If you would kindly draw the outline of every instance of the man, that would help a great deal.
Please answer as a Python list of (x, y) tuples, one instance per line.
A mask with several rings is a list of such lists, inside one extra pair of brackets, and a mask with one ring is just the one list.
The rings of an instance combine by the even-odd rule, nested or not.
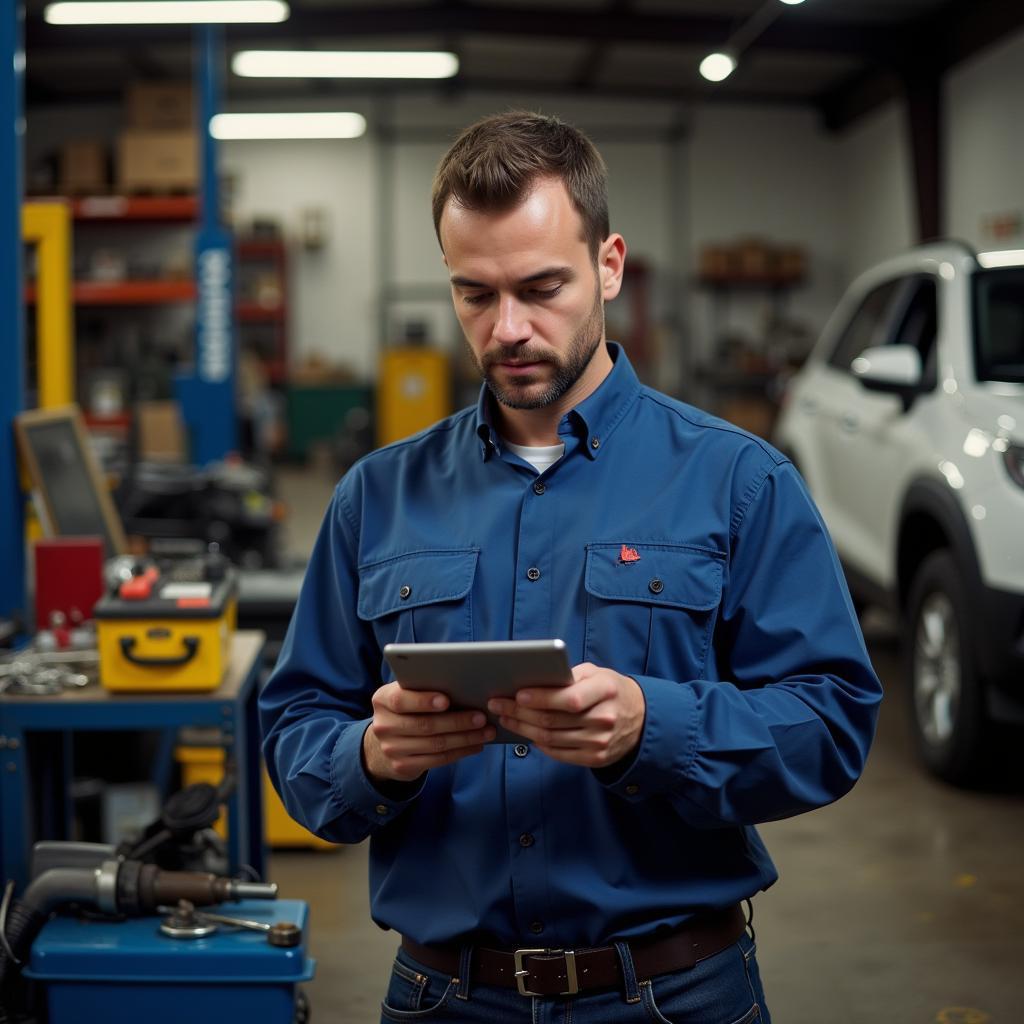
[[(609, 232), (604, 163), (584, 135), (548, 116), (509, 112), (466, 130), (442, 161), (434, 183), (433, 214), (460, 325), (485, 381), (478, 405), (360, 461), (338, 485), (316, 544), (281, 659), (260, 700), (268, 769), (291, 814), (319, 835), (344, 843), (371, 837), (370, 882), (373, 920), (402, 934), (382, 1020), (627, 1022), (657, 1020), (719, 1024), (769, 1020), (741, 904), (776, 880), (776, 872), (752, 825), (825, 805), (850, 790), (865, 763), (880, 695), (833, 549), (792, 465), (762, 441), (639, 384), (623, 350), (605, 340), (603, 306), (620, 292), (626, 249), (622, 235)], [(482, 713), (452, 709), (446, 696), (401, 689), (380, 654), (386, 642), (528, 639), (562, 637), (575, 663), (571, 686), (524, 689), (489, 708), (523, 743), (497, 745)]]

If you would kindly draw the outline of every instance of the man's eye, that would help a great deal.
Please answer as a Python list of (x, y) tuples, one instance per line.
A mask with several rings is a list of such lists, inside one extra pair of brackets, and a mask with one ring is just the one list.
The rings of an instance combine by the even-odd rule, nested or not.
[(562, 287), (560, 284), (552, 288), (544, 289), (535, 289), (531, 291), (531, 295), (538, 299), (545, 300), (555, 298), (560, 292)]
[(489, 293), (478, 293), (476, 294), (463, 295), (463, 300), (466, 304), (473, 305), (481, 305), (487, 301), (489, 297)]

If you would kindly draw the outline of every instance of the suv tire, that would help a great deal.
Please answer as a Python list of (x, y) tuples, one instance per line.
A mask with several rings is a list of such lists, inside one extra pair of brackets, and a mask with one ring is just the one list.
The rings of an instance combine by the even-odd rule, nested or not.
[(962, 581), (963, 577), (949, 550), (939, 550), (925, 558), (912, 581), (908, 606), (907, 651), (910, 720), (917, 745), (929, 770), (947, 782), (964, 785), (978, 780), (985, 757), (989, 730), (984, 705), (984, 690), (971, 649), (970, 619)]

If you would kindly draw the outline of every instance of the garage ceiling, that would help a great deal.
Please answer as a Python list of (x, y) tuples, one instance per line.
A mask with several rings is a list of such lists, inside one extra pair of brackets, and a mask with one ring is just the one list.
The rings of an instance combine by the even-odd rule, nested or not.
[[(460, 72), (452, 81), (413, 83), (243, 79), (228, 75), (227, 102), (283, 98), (296, 100), (360, 94), (448, 95), (471, 91), (499, 91), (675, 101), (758, 102), (817, 107), (831, 127), (841, 127), (900, 90), (909, 79), (936, 74), (1024, 25), (1024, 4), (1002, 0), (810, 0), (797, 7), (774, 0), (290, 0), (291, 18), (277, 26), (231, 26), (226, 30), (227, 48), (451, 49), (460, 57)], [(176, 79), (190, 75), (190, 30), (176, 27), (56, 27), (42, 22), (43, 0), (28, 0), (26, 7), (26, 103), (28, 107), (114, 100), (131, 79)], [(696, 68), (704, 54), (727, 45), (735, 34), (752, 36), (732, 77), (716, 86), (702, 81)]]

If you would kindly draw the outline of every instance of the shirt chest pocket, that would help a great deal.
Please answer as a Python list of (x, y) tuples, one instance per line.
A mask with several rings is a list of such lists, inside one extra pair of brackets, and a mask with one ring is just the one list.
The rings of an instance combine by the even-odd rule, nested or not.
[(627, 674), (636, 673), (674, 679), (702, 678), (717, 610), (721, 599), (724, 554), (690, 545), (596, 543), (587, 545), (585, 578), (586, 602), (585, 660)]
[(479, 551), (475, 548), (419, 551), (364, 565), (359, 568), (358, 617), (371, 623), (380, 646), (393, 642), (452, 642), (473, 640), (472, 591)]

